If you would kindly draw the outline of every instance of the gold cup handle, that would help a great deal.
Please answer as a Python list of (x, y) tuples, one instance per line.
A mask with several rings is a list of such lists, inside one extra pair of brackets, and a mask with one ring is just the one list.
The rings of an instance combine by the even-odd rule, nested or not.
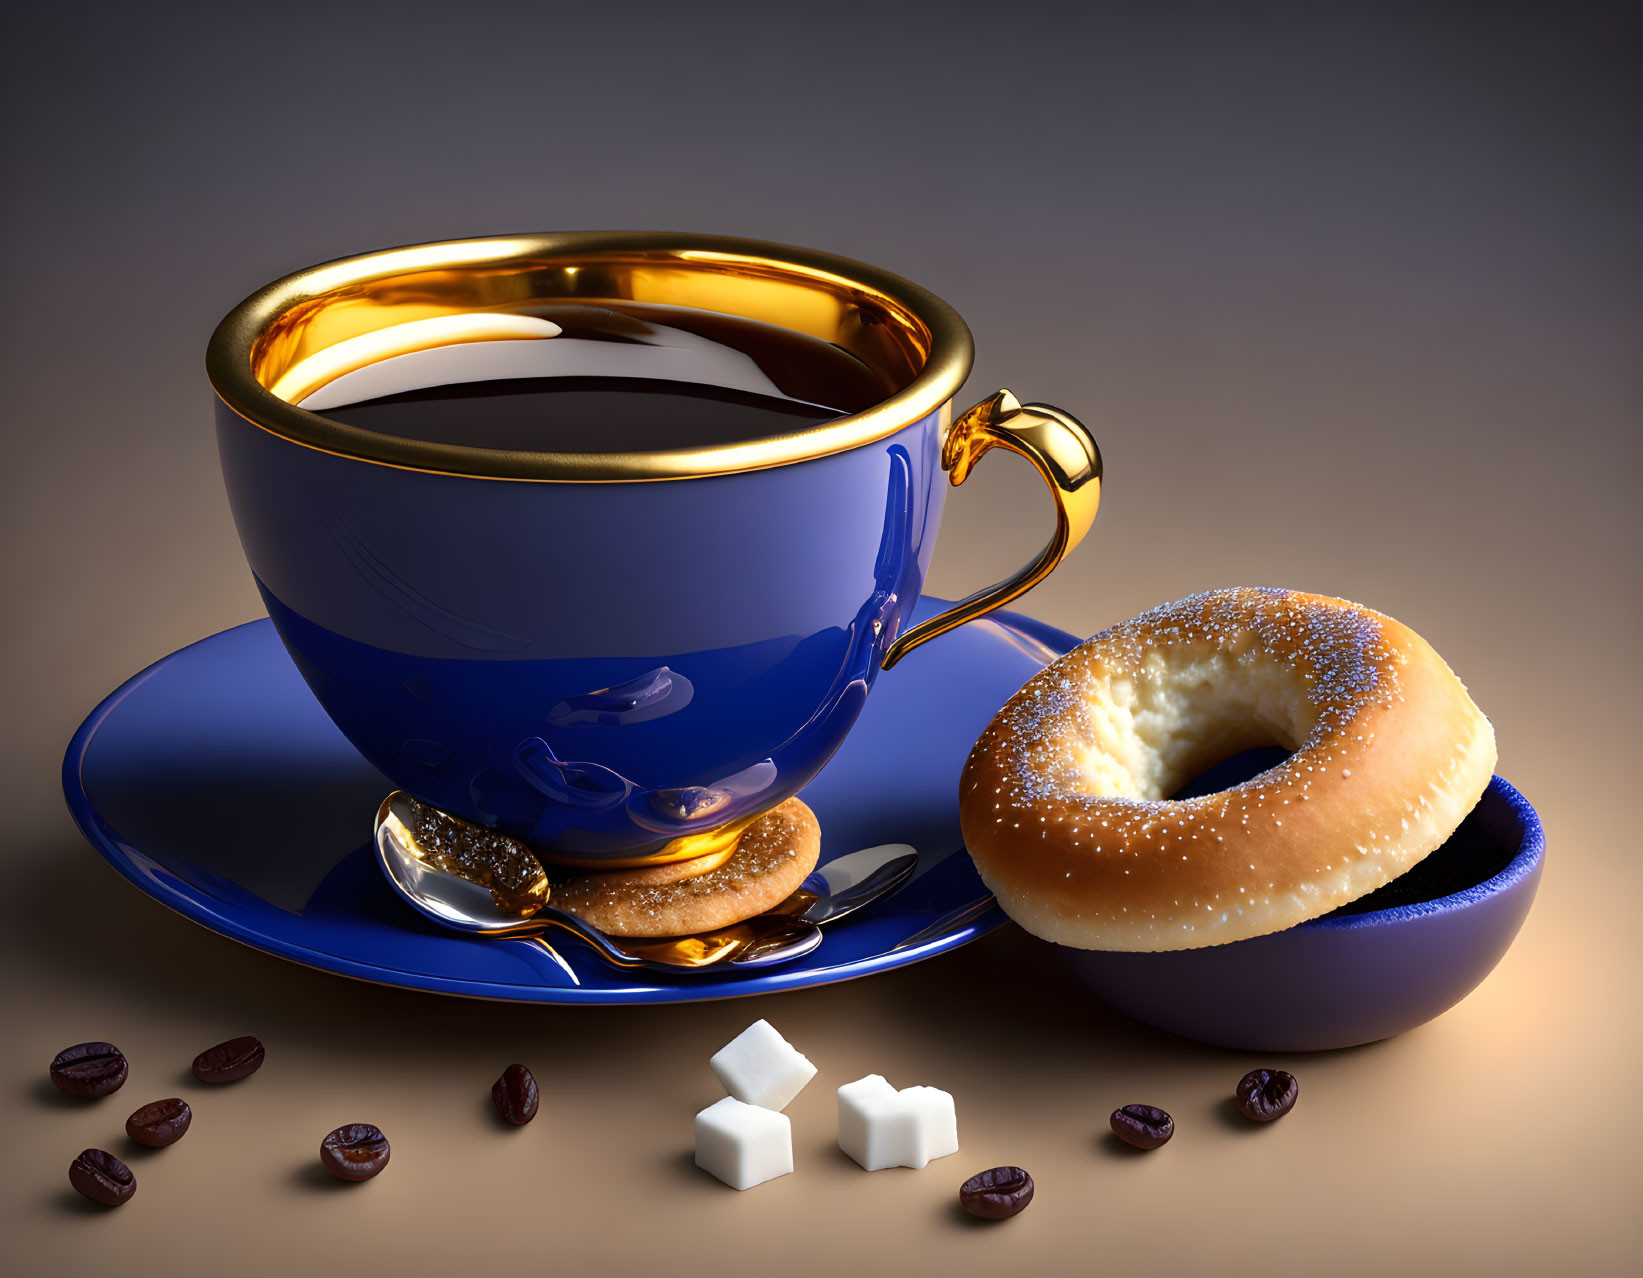
[(953, 486), (961, 485), (979, 459), (993, 447), (1002, 447), (1029, 460), (1045, 480), (1056, 500), (1057, 526), (1048, 543), (1035, 560), (1012, 577), (971, 594), (945, 612), (921, 622), (897, 637), (888, 647), (881, 667), (887, 671), (912, 649), (1018, 597), (1042, 580), (1087, 533), (1098, 510), (1103, 465), (1096, 441), (1087, 427), (1065, 411), (1043, 404), (1023, 404), (1005, 388), (965, 412), (953, 425), (943, 447), (942, 464)]

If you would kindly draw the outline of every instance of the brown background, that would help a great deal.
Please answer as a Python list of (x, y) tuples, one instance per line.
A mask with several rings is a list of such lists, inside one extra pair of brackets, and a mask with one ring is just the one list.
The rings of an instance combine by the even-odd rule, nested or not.
[[(1636, 846), (1639, 578), (1640, 121), (1637, 6), (1105, 6), (1074, 21), (1015, 3), (896, 18), (887, 7), (509, 6), (12, 7), (5, 77), (3, 706), (3, 1225), (8, 1270), (27, 1275), (116, 1264), (125, 1272), (654, 1272), (1613, 1273), (1639, 1259), (1639, 858)], [(1410, 622), (1445, 654), (1497, 725), (1502, 768), (1543, 810), (1551, 845), (1541, 897), (1509, 958), (1470, 999), (1428, 1028), (1364, 1050), (1276, 1061), (1196, 1047), (1124, 1022), (1080, 994), (1051, 953), (1012, 928), (946, 959), (866, 982), (744, 1003), (566, 1012), (438, 999), (308, 972), (207, 934), (142, 898), (99, 863), (63, 815), (55, 769), (72, 728), (108, 689), (150, 660), (259, 612), (216, 477), (200, 351), (219, 313), (275, 274), (345, 252), (448, 235), (590, 226), (689, 227), (806, 243), (882, 263), (942, 292), (972, 321), (981, 353), (970, 397), (1002, 384), (1085, 415), (1104, 442), (1110, 483), (1095, 534), (1029, 606), (1081, 634), (1196, 587), (1288, 584), (1357, 598)], [(690, 1115), (717, 1095), (705, 1058), (754, 1016), (770, 1016), (823, 1071), (793, 1106), (798, 1173), (738, 1196), (689, 1167)], [(956, 1094), (964, 1150), (922, 1172), (861, 1173), (833, 1148), (832, 1088), (871, 1070)], [(931, 589), (953, 595), (1014, 568), (1048, 528), (1047, 504), (1026, 469), (1000, 460), (953, 498)], [(63, 1169), (85, 1144), (125, 1150), (119, 1123), (137, 1102), (178, 1092), (199, 1102), (195, 1131), (175, 1150), (133, 1157), (142, 1192), (117, 1214), (85, 1209), (67, 1191)], [(115, 1099), (66, 1105), (44, 1083), (53, 1051), (93, 1036), (120, 1042), (135, 1072)], [(1040, 1187), (1029, 1213), (998, 1228), (969, 1228), (950, 1205), (961, 1178), (1000, 1161), (1027, 1165)], [(390, 1132), (394, 1165), (370, 1186), (338, 1189), (314, 1174), (318, 1136), (356, 1118)], [(1289, 1065), (1304, 1082), (1300, 1108), (1269, 1130), (1227, 1120), (1228, 1090), (1256, 1062)], [(269, 1065), (253, 1082), (205, 1097), (179, 1075), (203, 1045), (249, 1030), (268, 1041)], [(1122, 1157), (1101, 1138), (1107, 1111), (1135, 1099), (1171, 1108), (1180, 1134), (1155, 1156)], [(500, 1132), (484, 1110), (490, 1080), (516, 1058), (541, 1077), (545, 1112), (529, 1130)]]

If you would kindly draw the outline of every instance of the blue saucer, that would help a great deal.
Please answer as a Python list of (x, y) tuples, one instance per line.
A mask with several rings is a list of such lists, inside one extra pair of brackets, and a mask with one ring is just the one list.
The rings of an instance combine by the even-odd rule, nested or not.
[[(1020, 615), (1001, 612), (950, 633), (882, 676), (846, 743), (802, 795), (821, 821), (823, 861), (870, 845), (905, 841), (920, 850), (919, 874), (900, 894), (827, 930), (822, 944), (806, 958), (774, 971), (727, 977), (635, 978), (604, 965), (576, 942), (489, 941), (440, 931), (402, 903), (382, 880), (367, 847), (372, 818), (389, 785), (345, 740), (315, 702), (266, 619), (201, 640), (153, 665), (118, 688), (82, 724), (68, 748), (63, 775), (68, 806), (81, 829), (106, 860), (148, 895), (216, 932), (305, 965), (383, 984), (490, 999), (557, 1004), (686, 1002), (817, 986), (898, 968), (961, 946), (1004, 922), (961, 847), (956, 780), (971, 746), (996, 710), (1036, 671), (1078, 642), (1072, 636)], [(946, 605), (927, 598), (915, 612), (920, 619)]]

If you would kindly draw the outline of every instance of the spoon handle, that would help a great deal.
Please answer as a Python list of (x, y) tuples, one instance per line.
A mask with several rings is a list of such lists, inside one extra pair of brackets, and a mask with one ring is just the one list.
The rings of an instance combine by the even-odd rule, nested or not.
[(716, 967), (759, 968), (791, 961), (811, 952), (822, 938), (818, 929), (805, 921), (761, 915), (736, 925), (696, 935), (656, 938), (611, 938), (575, 916), (547, 907), (527, 923), (488, 935), (513, 939), (535, 939), (552, 929), (568, 931), (584, 941), (605, 961), (624, 970), (650, 970), (674, 975), (700, 973)]
[(608, 964), (625, 970), (648, 969), (675, 971), (692, 967), (689, 963), (669, 962), (633, 953), (620, 948), (605, 934), (572, 915), (546, 906), (528, 922), (491, 934), (512, 939), (531, 940), (555, 930), (568, 932), (580, 939)]

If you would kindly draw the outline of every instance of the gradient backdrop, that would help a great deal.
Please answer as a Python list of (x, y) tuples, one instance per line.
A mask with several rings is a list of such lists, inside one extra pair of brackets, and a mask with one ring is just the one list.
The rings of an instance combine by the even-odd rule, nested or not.
[[(1639, 1249), (1639, 522), (1643, 195), (1639, 7), (1572, 4), (1063, 5), (499, 4), (9, 5), (4, 44), (3, 626), (4, 740), (0, 1215), (11, 1274), (109, 1266), (131, 1273), (626, 1273), (1599, 1274), (1630, 1269)], [(940, 292), (969, 318), (981, 351), (969, 399), (1002, 385), (1075, 411), (1099, 429), (1110, 481), (1096, 531), (1029, 607), (1080, 634), (1200, 587), (1286, 584), (1356, 598), (1413, 624), (1450, 660), (1498, 727), (1502, 770), (1542, 807), (1551, 840), (1544, 889), (1515, 949), (1485, 986), (1438, 1024), (1369, 1049), (1277, 1062), (1195, 1047), (1126, 1023), (1083, 997), (1049, 952), (1011, 928), (951, 958), (867, 982), (744, 1004), (559, 1012), (443, 1000), (313, 974), (209, 935), (145, 900), (99, 863), (63, 815), (56, 768), (72, 728), (112, 685), (180, 645), (260, 613), (218, 481), (201, 352), (219, 314), (256, 286), (297, 266), (380, 245), (498, 231), (612, 226), (698, 229), (799, 242), (884, 264)], [(824, 1071), (793, 1107), (799, 1173), (742, 1196), (689, 1167), (690, 1115), (717, 1095), (705, 1057), (756, 1015), (770, 1016)], [(66, 1188), (65, 1165), (86, 1144), (124, 1148), (118, 1125), (211, 1042), (250, 1030), (268, 1042), (270, 1066), (253, 1083), (207, 1098), (185, 1144), (139, 1163), (140, 1197), (114, 1215), (83, 1209)], [(964, 1152), (921, 1173), (860, 1174), (833, 1146), (832, 1087), (871, 1070), (950, 1088), (959, 1102)], [(1037, 479), (1014, 460), (989, 463), (952, 501), (931, 587), (950, 596), (1006, 574), (1039, 545), (1050, 519)], [(58, 1104), (43, 1079), (54, 1050), (94, 1036), (117, 1040), (135, 1062), (132, 1084), (102, 1105)], [(394, 1166), (363, 1191), (335, 1192), (310, 1170), (323, 1131), (363, 1115), (390, 1132)], [(1026, 1165), (1040, 1185), (1029, 1213), (999, 1228), (969, 1228), (949, 1203), (963, 1176), (1002, 1161)], [(1222, 1099), (1255, 1063), (1287, 1064), (1303, 1079), (1301, 1107), (1270, 1130), (1226, 1120)], [(1137, 1099), (1170, 1107), (1180, 1134), (1157, 1156), (1121, 1159), (1100, 1139), (1108, 1109)], [(544, 1116), (513, 1138), (486, 1121), (488, 1084), (514, 1058), (539, 1073)]]

